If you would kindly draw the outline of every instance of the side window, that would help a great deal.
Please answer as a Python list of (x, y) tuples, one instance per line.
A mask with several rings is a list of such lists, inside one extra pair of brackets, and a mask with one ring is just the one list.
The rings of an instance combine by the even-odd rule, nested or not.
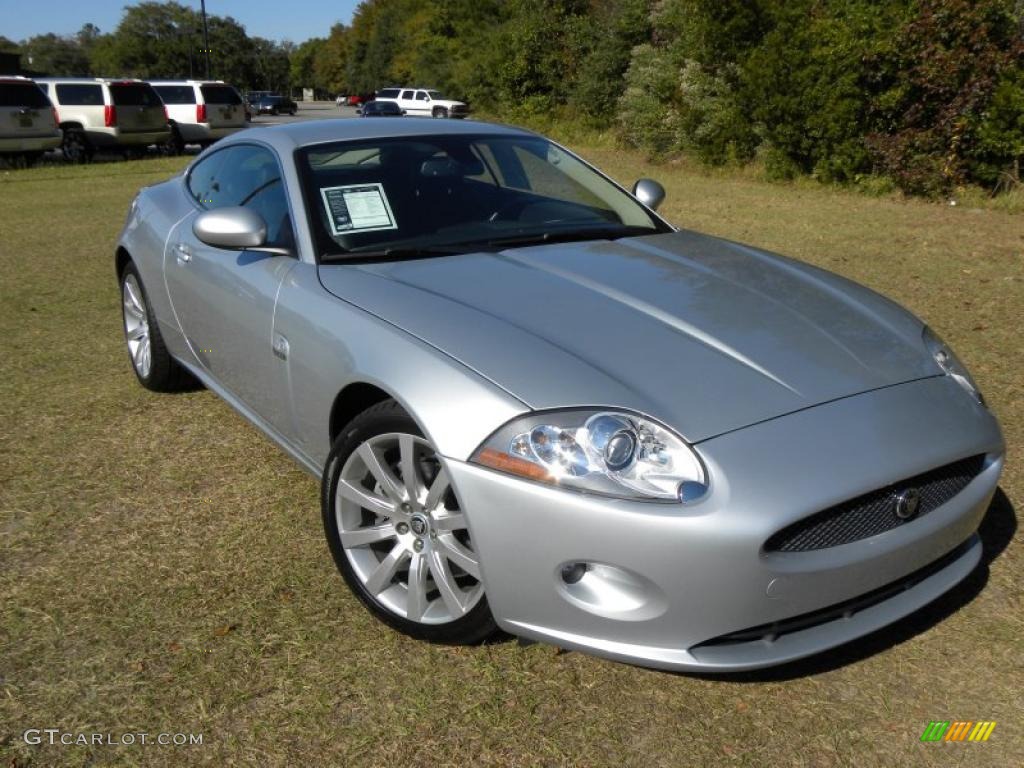
[(184, 104), (196, 104), (194, 88), (190, 85), (159, 85), (154, 87), (164, 103), (173, 105)]
[(193, 198), (205, 208), (211, 209), (231, 204), (223, 201), (220, 192), (220, 174), (229, 156), (232, 152), (232, 148), (216, 152), (205, 158), (196, 165), (189, 174), (187, 184), (189, 191)]
[(56, 90), (58, 101), (63, 105), (88, 106), (100, 106), (105, 105), (101, 86), (97, 84), (56, 84)]
[(427, 101), (427, 96), (426, 92), (422, 91), (417, 91), (415, 97), (416, 101)]
[(197, 164), (189, 176), (188, 184), (191, 194), (204, 208), (211, 209), (232, 206), (250, 207), (262, 216), (268, 227), (268, 245), (291, 247), (294, 242), (291, 220), (280, 167), (274, 155), (264, 147), (242, 144), (215, 153)]
[(403, 99), (409, 100), (413, 99), (413, 91), (409, 90), (406, 90), (401, 92), (401, 97)]

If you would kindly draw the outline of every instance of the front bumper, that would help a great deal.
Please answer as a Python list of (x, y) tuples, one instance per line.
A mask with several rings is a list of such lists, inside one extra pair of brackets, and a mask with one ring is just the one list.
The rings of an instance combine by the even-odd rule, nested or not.
[[(445, 461), (467, 515), (490, 606), (499, 625), (508, 632), (625, 661), (666, 669), (743, 670), (789, 661), (847, 642), (903, 617), (939, 596), (967, 575), (979, 561), (981, 546), (975, 533), (995, 490), (1002, 467), (1003, 442), (996, 420), (947, 377), (935, 377), (840, 400), (710, 439), (696, 446), (708, 469), (711, 491), (699, 503), (688, 506), (607, 499), (544, 486), (450, 459)], [(807, 552), (763, 552), (764, 541), (783, 527), (844, 500), (977, 453), (987, 456), (983, 469), (963, 491), (935, 510), (885, 533), (843, 545)], [(766, 633), (746, 642), (718, 642), (725, 636), (807, 615), (813, 617), (791, 631)], [(561, 578), (563, 565), (587, 561), (592, 569), (575, 585)], [(871, 593), (882, 597), (833, 615), (825, 610)], [(894, 584), (901, 590), (876, 592)]]

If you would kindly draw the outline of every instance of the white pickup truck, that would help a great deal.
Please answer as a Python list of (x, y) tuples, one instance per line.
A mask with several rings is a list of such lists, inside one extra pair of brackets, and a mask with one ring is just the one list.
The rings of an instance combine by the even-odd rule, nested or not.
[(418, 87), (388, 87), (380, 90), (376, 95), (376, 101), (395, 101), (408, 116), (429, 116), (435, 118), (465, 118), (469, 113), (469, 108), (464, 102), (444, 99), (440, 92), (434, 89)]

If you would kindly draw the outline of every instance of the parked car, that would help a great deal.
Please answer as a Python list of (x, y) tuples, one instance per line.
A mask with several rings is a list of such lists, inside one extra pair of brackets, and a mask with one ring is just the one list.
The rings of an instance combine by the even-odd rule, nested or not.
[(335, 100), (336, 106), (341, 107), (346, 106), (348, 97), (346, 94), (339, 94)]
[(357, 109), (357, 113), (363, 117), (400, 117), (406, 113), (393, 101), (378, 101), (374, 100)]
[(655, 668), (727, 671), (772, 665), (838, 646), (906, 616), (953, 587), (979, 564), (983, 547), (976, 530), (995, 492), (1003, 464), (1004, 439), (973, 378), (951, 349), (909, 311), (846, 278), (759, 249), (674, 227), (656, 213), (665, 189), (643, 178), (628, 192), (572, 153), (532, 132), (499, 125), (414, 121), (324, 120), (232, 135), (197, 157), (182, 175), (142, 190), (132, 203), (115, 255), (130, 364), (142, 386), (161, 392), (201, 380), (322, 482), (321, 509), (328, 545), (345, 582), (370, 611), (394, 628), (428, 641), (478, 642), (496, 629)]
[(149, 81), (167, 108), (171, 134), (166, 146), (171, 153), (180, 155), (186, 144), (198, 144), (205, 147), (217, 140), (246, 127), (246, 117), (243, 99), (235, 88), (221, 81), (182, 80), (178, 81)]
[(410, 116), (428, 116), (436, 118), (466, 118), (469, 113), (468, 105), (463, 102), (445, 99), (436, 89), (400, 87), (388, 87), (377, 92), (377, 101), (387, 100), (394, 101)]
[(350, 106), (358, 106), (363, 104), (372, 99), (364, 95), (352, 94), (345, 97), (345, 105)]
[(16, 76), (0, 76), (0, 155), (8, 159), (19, 159), (28, 164), (34, 163), (47, 151), (60, 145), (62, 136), (57, 124), (57, 113), (44, 91), (32, 79)]
[(297, 103), (293, 101), (290, 98), (277, 94), (262, 95), (254, 105), (257, 114), (268, 114), (272, 115), (287, 114), (294, 116), (297, 111)]
[(97, 78), (39, 78), (37, 82), (46, 88), (48, 96), (57, 110), (62, 134), (61, 146), (65, 157), (72, 162), (83, 162), (91, 158), (96, 149), (110, 149), (129, 155), (140, 155), (148, 145), (165, 143), (170, 136), (167, 113), (163, 103), (150, 84), (140, 80)]

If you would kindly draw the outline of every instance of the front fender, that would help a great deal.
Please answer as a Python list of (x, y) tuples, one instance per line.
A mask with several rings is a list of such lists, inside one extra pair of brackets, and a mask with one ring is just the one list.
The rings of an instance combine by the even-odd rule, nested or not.
[(274, 332), (287, 338), (289, 346), (287, 365), (289, 396), (292, 405), (294, 427), (301, 449), (322, 468), (330, 448), (329, 419), (336, 395), (347, 385), (358, 382), (373, 384), (392, 395), (418, 423), (426, 436), (443, 456), (465, 461), (486, 437), (501, 425), (528, 409), (521, 401), (446, 354), (380, 318), (329, 293), (319, 282), (315, 265), (302, 263), (290, 272), (281, 289), (275, 314)]

